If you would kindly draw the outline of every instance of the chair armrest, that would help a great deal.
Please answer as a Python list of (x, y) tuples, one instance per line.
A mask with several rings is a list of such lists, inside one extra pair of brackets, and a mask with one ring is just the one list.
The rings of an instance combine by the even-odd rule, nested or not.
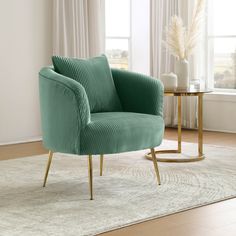
[(142, 113), (163, 116), (163, 95), (164, 91), (162, 83), (160, 80), (147, 76), (140, 74), (117, 69), (111, 69), (115, 85), (124, 111)]
[(45, 147), (51, 150), (59, 152), (79, 154), (80, 152), (80, 132), (90, 121), (90, 110), (87, 95), (82, 85), (76, 81), (57, 73), (51, 68), (43, 68), (39, 74), (40, 107), (41, 111), (41, 116), (43, 139), (43, 143)]

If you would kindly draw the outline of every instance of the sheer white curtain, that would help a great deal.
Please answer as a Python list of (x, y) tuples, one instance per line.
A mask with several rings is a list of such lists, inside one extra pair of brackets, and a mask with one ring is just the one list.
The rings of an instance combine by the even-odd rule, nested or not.
[[(150, 71), (151, 75), (160, 79), (160, 75), (166, 72), (174, 72), (174, 66), (175, 62), (173, 57), (169, 54), (163, 45), (163, 41), (165, 37), (165, 31), (166, 27), (170, 22), (171, 16), (179, 13), (179, 0), (152, 0), (150, 5), (151, 9), (150, 16), (151, 14), (150, 31), (150, 57), (151, 55), (150, 62)], [(171, 97), (165, 97), (164, 102), (164, 108), (165, 125), (171, 125), (175, 123), (175, 118), (177, 113), (176, 99)]]
[(56, 55), (84, 58), (95, 56), (105, 52), (105, 0), (53, 0), (53, 54)]
[[(166, 27), (170, 22), (171, 16), (176, 15), (180, 15), (187, 27), (190, 22), (194, 6), (195, 0), (151, 0), (151, 15), (150, 20), (151, 29), (151, 34), (150, 41), (151, 39), (150, 54), (151, 55), (150, 62), (150, 71), (152, 76), (159, 78), (162, 73), (171, 72), (175, 72), (175, 59), (168, 52), (162, 43), (165, 38), (165, 33)], [(197, 127), (197, 99), (193, 97), (182, 98), (182, 126), (189, 128), (193, 128)], [(165, 124), (168, 126), (172, 126), (177, 125), (177, 99), (172, 97), (166, 97), (164, 100), (164, 110)], [(200, 53), (196, 53), (189, 59), (190, 69), (190, 80), (199, 78), (199, 63)]]

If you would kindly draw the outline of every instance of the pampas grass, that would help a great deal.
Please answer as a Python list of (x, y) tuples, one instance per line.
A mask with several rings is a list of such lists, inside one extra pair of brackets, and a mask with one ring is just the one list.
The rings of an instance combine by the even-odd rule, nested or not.
[(170, 25), (168, 27), (166, 35), (166, 40), (165, 44), (168, 49), (169, 49), (171, 54), (179, 58), (180, 59), (184, 59), (185, 57), (185, 53), (186, 49), (185, 46), (186, 34), (186, 30), (183, 24), (183, 22), (181, 18), (175, 15), (171, 19)]
[(194, 8), (192, 20), (188, 30), (184, 27), (181, 17), (177, 16), (176, 15), (172, 17), (169, 26), (167, 27), (166, 34), (166, 41), (164, 42), (166, 46), (169, 50), (171, 54), (179, 59), (187, 59), (193, 52), (197, 44), (197, 42), (200, 36), (201, 23), (202, 23), (203, 16), (204, 10), (205, 0), (198, 0)]

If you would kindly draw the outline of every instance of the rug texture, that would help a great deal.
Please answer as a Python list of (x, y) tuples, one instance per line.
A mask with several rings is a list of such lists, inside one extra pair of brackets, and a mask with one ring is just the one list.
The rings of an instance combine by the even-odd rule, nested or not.
[[(104, 159), (104, 176), (99, 176), (99, 158), (94, 156), (94, 194), (95, 200), (91, 201), (89, 199), (87, 160), (85, 156), (75, 156), (56, 153), (50, 171), (46, 188), (42, 188), (43, 177), (48, 156), (44, 155), (3, 161), (0, 162), (0, 236), (43, 236), (50, 235), (65, 236), (92, 235), (181, 211), (192, 208), (205, 205), (236, 196), (236, 149), (234, 148), (204, 145), (206, 159), (200, 162), (190, 163), (177, 163), (171, 164), (159, 163), (162, 185), (158, 187), (152, 162), (144, 158), (146, 151), (142, 151), (111, 155), (106, 155)], [(189, 143), (183, 143), (183, 150), (190, 153), (197, 150), (197, 145)], [(177, 142), (165, 141), (163, 148), (173, 148)]]

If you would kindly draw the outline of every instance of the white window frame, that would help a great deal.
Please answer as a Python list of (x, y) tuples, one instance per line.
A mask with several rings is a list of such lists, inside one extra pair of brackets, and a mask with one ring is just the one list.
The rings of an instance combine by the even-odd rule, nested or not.
[[(208, 85), (213, 91), (217, 93), (228, 94), (236, 94), (236, 89), (219, 88), (215, 88), (214, 85), (214, 70), (213, 66), (214, 54), (214, 48), (213, 43), (210, 43), (210, 41), (215, 39), (222, 38), (236, 38), (236, 35), (217, 35), (209, 34), (209, 27), (210, 29), (209, 23), (209, 19), (207, 18), (206, 30), (207, 34), (207, 48), (206, 59), (207, 65), (208, 63), (206, 70), (207, 68), (208, 82), (207, 80)], [(209, 5), (206, 7), (209, 8)]]
[[(129, 37), (113, 36), (107, 36), (105, 33), (105, 49), (106, 47), (106, 43), (107, 39), (123, 39), (128, 40), (128, 69), (131, 70), (132, 70), (132, 0), (126, 0), (130, 2), (130, 9), (129, 20), (130, 28), (129, 26), (130, 31), (129, 33)], [(105, 1), (106, 4), (106, 1), (110, 1), (108, 0)], [(105, 19), (106, 21), (106, 16)]]

